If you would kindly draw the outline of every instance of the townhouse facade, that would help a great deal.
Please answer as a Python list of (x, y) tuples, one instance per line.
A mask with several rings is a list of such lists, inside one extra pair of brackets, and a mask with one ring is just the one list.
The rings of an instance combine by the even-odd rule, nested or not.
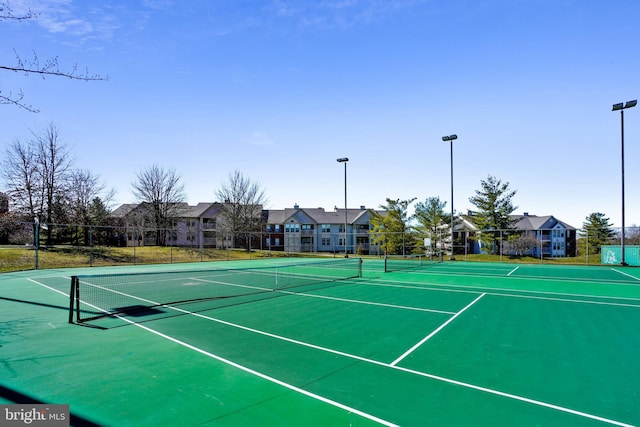
[[(195, 206), (191, 206), (185, 203), (181, 203), (174, 207), (177, 215), (171, 229), (165, 231), (166, 243), (174, 246), (197, 247), (225, 247), (231, 245), (228, 236), (218, 233), (219, 223), (222, 219), (222, 203), (199, 203)], [(152, 229), (148, 223), (146, 206), (142, 204), (123, 204), (112, 212), (111, 216), (115, 221), (116, 225), (122, 230), (118, 238), (122, 246), (146, 246), (155, 244), (157, 230)]]
[[(510, 215), (514, 225), (512, 230), (503, 230), (504, 234), (517, 235), (520, 240), (520, 246), (515, 240), (503, 245), (503, 253), (507, 255), (526, 255), (536, 257), (575, 257), (577, 252), (577, 229), (551, 215), (539, 216), (526, 213), (519, 215)], [(470, 211), (468, 214), (458, 216), (454, 228), (454, 244), (455, 252), (459, 254), (463, 253), (476, 254), (490, 252), (489, 239), (483, 239), (482, 232), (476, 225), (474, 221), (474, 214)], [(493, 234), (499, 235), (499, 230)], [(506, 240), (507, 236), (503, 236)]]
[[(255, 206), (255, 216), (260, 226), (244, 236), (231, 233), (225, 219), (222, 203), (214, 202), (191, 206), (185, 203), (175, 206), (177, 214), (171, 227), (166, 232), (165, 241), (167, 245), (200, 248), (216, 248), (221, 249), (239, 247), (272, 251), (346, 254), (383, 255), (381, 245), (375, 243), (370, 232), (372, 228), (371, 220), (374, 215), (386, 215), (386, 211), (369, 209), (365, 207), (342, 209), (336, 207), (329, 211), (322, 208), (302, 208), (295, 204), (293, 208), (263, 210), (261, 206)], [(554, 257), (572, 257), (576, 255), (577, 229), (551, 215), (540, 216), (525, 214), (512, 216), (514, 229), (504, 230), (503, 254)], [(143, 246), (156, 244), (157, 231), (145, 224), (145, 205), (126, 204), (117, 208), (112, 214), (120, 228), (119, 242), (123, 246)], [(495, 231), (492, 239), (487, 238), (487, 231), (479, 230), (474, 221), (474, 214), (470, 212), (466, 215), (456, 215), (453, 237), (453, 250), (455, 254), (477, 254), (491, 252), (500, 231)], [(442, 243), (440, 249), (451, 250), (450, 234), (445, 230), (437, 239)], [(507, 240), (508, 236), (515, 236), (516, 240)], [(515, 244), (519, 238), (520, 246)]]
[(268, 210), (263, 237), (263, 249), (269, 249), (288, 252), (327, 252), (353, 254), (372, 254), (379, 255), (381, 251), (380, 245), (372, 243), (370, 232), (371, 226), (371, 219), (374, 214), (384, 214), (384, 211), (375, 211), (362, 206), (357, 209), (340, 209), (336, 207), (331, 211), (327, 211), (323, 208), (304, 208), (294, 205), (294, 207), (281, 210)]
[[(243, 240), (243, 245), (256, 249), (290, 252), (326, 252), (356, 254), (380, 254), (380, 246), (371, 243), (370, 232), (370, 219), (375, 212), (384, 214), (384, 211), (374, 211), (363, 206), (357, 209), (337, 209), (327, 211), (323, 208), (302, 208), (296, 206), (280, 210), (265, 210), (258, 207), (255, 215), (260, 217), (260, 231), (253, 232)], [(177, 214), (172, 227), (166, 231), (166, 245), (205, 248), (223, 248), (236, 247), (235, 236), (230, 232), (225, 220), (222, 203), (199, 203), (195, 206), (180, 204), (175, 207)], [(119, 238), (122, 246), (142, 246), (155, 244), (157, 230), (151, 228), (146, 219), (145, 206), (137, 204), (124, 204), (113, 211), (112, 217), (122, 229)]]

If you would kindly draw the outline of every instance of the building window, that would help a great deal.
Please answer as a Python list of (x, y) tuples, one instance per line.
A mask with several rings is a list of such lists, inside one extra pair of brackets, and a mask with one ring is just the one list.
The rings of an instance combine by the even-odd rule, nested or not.
[(322, 233), (330, 233), (331, 229), (331, 225), (329, 224), (323, 224), (322, 223), (321, 228)]
[(296, 223), (288, 223), (286, 224), (285, 225), (285, 232), (299, 232), (300, 230), (300, 224)]
[(331, 242), (331, 239), (326, 237), (323, 237), (321, 240), (322, 247), (323, 246), (330, 246)]
[(313, 224), (303, 224), (302, 226), (302, 230), (313, 230), (314, 228)]

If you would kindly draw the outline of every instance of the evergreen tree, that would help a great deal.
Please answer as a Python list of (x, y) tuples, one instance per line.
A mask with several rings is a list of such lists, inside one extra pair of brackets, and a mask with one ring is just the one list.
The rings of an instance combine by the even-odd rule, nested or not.
[(583, 249), (588, 243), (589, 253), (594, 254), (600, 253), (602, 245), (610, 244), (615, 235), (614, 230), (609, 222), (609, 218), (605, 218), (605, 214), (598, 212), (594, 212), (587, 216), (585, 222), (583, 222), (582, 229), (580, 232), (581, 240), (580, 245)]
[(386, 254), (400, 254), (404, 255), (412, 253), (417, 244), (417, 237), (415, 233), (409, 225), (409, 221), (413, 218), (408, 214), (408, 207), (416, 199), (404, 200), (394, 200), (387, 198), (386, 200), (387, 204), (379, 207), (386, 212), (383, 214), (374, 213), (371, 219), (371, 223), (373, 227), (371, 231), (372, 237), (372, 243), (381, 245)]
[[(482, 180), (481, 185), (482, 189), (475, 191), (476, 195), (470, 198), (469, 201), (476, 206), (477, 210), (474, 215), (474, 220), (479, 229), (484, 232), (481, 237), (485, 242), (492, 243), (499, 238), (498, 230), (508, 230), (513, 228), (514, 221), (510, 216), (517, 207), (513, 205), (512, 200), (517, 191), (509, 189), (509, 182), (505, 183), (493, 176), (488, 176), (487, 180)], [(499, 250), (498, 245), (493, 244), (493, 252), (498, 254)], [(495, 233), (485, 231), (496, 230)]]
[(430, 246), (427, 251), (434, 253), (437, 246), (436, 243), (441, 237), (450, 235), (450, 215), (444, 211), (447, 202), (441, 201), (439, 197), (428, 197), (425, 201), (417, 203), (414, 215), (418, 222), (417, 228), (420, 233), (430, 239)]

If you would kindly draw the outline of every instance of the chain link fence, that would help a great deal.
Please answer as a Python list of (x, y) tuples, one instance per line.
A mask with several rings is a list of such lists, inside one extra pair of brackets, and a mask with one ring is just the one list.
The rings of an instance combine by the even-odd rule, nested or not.
[[(620, 247), (622, 236), (621, 229), (612, 229), (613, 234), (604, 239), (601, 235), (591, 235), (585, 230), (550, 229), (546, 230), (496, 230), (455, 232), (453, 244), (448, 230), (424, 236), (413, 231), (402, 233), (374, 233), (362, 230), (352, 233), (324, 233), (320, 229), (289, 233), (254, 232), (232, 233), (197, 223), (185, 224), (168, 229), (160, 229), (137, 226), (100, 226), (69, 224), (48, 224), (5, 220), (0, 221), (0, 271), (9, 271), (66, 267), (197, 262), (279, 256), (302, 256), (306, 255), (382, 257), (386, 254), (405, 256), (419, 254), (446, 259), (510, 262), (567, 263), (597, 265), (604, 259), (614, 259), (612, 245)], [(625, 251), (632, 250), (627, 258), (636, 259), (634, 250), (640, 243), (640, 229), (628, 226), (625, 230)], [(600, 255), (604, 247), (610, 258)]]

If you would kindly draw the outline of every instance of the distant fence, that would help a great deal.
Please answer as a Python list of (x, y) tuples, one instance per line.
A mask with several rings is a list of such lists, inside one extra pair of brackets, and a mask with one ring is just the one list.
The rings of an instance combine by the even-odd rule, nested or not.
[[(614, 237), (602, 245), (586, 231), (557, 229), (541, 230), (509, 230), (455, 231), (452, 245), (450, 232), (446, 229), (434, 235), (421, 235), (415, 232), (374, 234), (368, 230), (360, 229), (352, 233), (337, 232), (329, 233), (318, 227), (298, 233), (252, 232), (234, 233), (196, 224), (190, 227), (183, 224), (169, 229), (160, 229), (137, 226), (103, 226), (68, 224), (49, 224), (3, 220), (0, 224), (0, 271), (64, 267), (156, 263), (196, 262), (263, 256), (319, 255), (340, 256), (346, 255), (371, 256), (425, 254), (432, 257), (446, 256), (461, 260), (472, 260), (483, 254), (491, 254), (506, 262), (515, 258), (525, 258), (531, 261), (548, 262), (563, 259), (573, 263), (586, 264), (616, 263), (610, 260), (621, 258), (610, 255), (617, 247), (620, 252), (620, 229), (614, 230)], [(631, 246), (640, 244), (638, 227), (627, 227), (625, 233), (627, 263), (634, 265), (638, 256)], [(605, 247), (609, 257), (604, 255)]]
[[(602, 247), (601, 256), (601, 264), (619, 265), (623, 262), (622, 253), (622, 246), (620, 245), (615, 246), (607, 245)], [(624, 252), (625, 256), (624, 259), (624, 263), (630, 266), (640, 266), (640, 246), (636, 245), (625, 245)]]

